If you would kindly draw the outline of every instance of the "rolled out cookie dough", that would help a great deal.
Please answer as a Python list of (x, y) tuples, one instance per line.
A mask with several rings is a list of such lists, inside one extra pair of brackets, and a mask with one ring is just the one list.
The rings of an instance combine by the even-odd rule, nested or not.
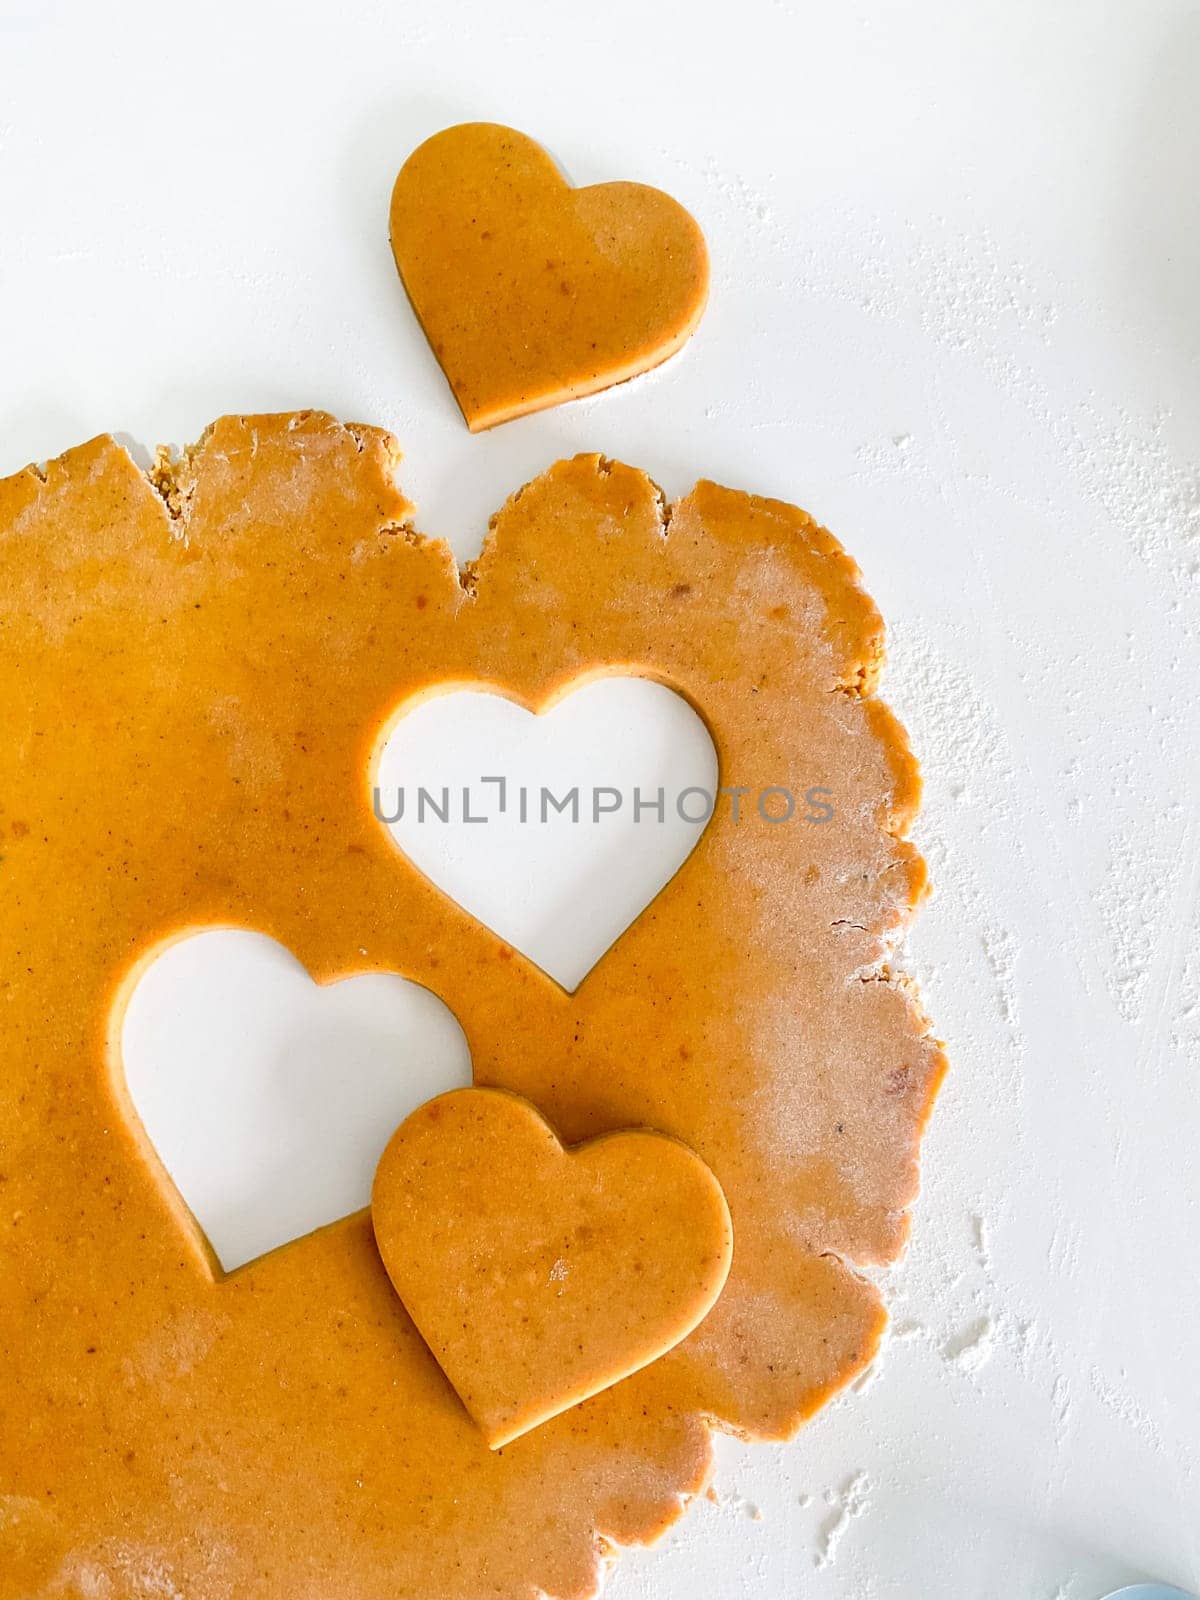
[[(181, 1593), (189, 1600), (294, 1600), (300, 1592), (430, 1600), (591, 1596), (610, 1546), (655, 1538), (708, 1479), (711, 1423), (757, 1438), (785, 1437), (872, 1359), (885, 1317), (877, 1290), (850, 1265), (891, 1261), (903, 1247), (919, 1143), (944, 1061), (910, 988), (879, 963), (922, 892), (923, 865), (904, 837), (917, 803), (917, 771), (900, 728), (875, 695), (883, 626), (837, 542), (794, 507), (703, 483), (669, 510), (642, 472), (589, 455), (557, 464), (506, 503), (477, 564), (460, 575), (446, 546), (415, 535), (386, 434), (309, 414), (221, 419), (183, 460), (145, 475), (110, 437), (0, 482), (0, 1326), (0, 1592), (5, 1600)], [(321, 981), (372, 968), (406, 974), (444, 998), (466, 1029), (478, 1082), (526, 1095), (570, 1144), (621, 1127), (650, 1126), (681, 1139), (713, 1169), (728, 1199), (738, 1247), (722, 1297), (698, 1329), (664, 1358), (498, 1452), (490, 1451), (401, 1307), (361, 1212), (221, 1278), (131, 1113), (117, 1050), (121, 1008), (139, 966), (172, 935), (202, 925), (248, 925), (279, 939)], [(371, 812), (371, 759), (401, 705), (439, 683), (481, 681), (538, 708), (576, 679), (612, 669), (654, 676), (686, 695), (708, 721), (726, 785), (827, 785), (836, 814), (827, 825), (774, 825), (721, 808), (682, 869), (571, 995), (472, 920), (405, 862)]]

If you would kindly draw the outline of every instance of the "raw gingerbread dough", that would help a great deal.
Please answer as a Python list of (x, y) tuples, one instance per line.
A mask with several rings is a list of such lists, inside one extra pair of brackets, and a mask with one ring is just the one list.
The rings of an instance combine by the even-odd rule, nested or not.
[(493, 1450), (648, 1365), (686, 1337), (711, 1309), (728, 1277), (733, 1233), (724, 1195), (708, 1167), (681, 1143), (644, 1129), (608, 1134), (567, 1151), (531, 1103), (505, 1091), (475, 1088), (450, 1092), (425, 1103), (407, 1118), (385, 1149), (372, 1188), (372, 1223), (384, 1265), (409, 1314)]
[(620, 383), (661, 363), (684, 344), (699, 321), (707, 296), (709, 272), (706, 244), (696, 221), (675, 201), (657, 189), (625, 181), (571, 189), (544, 148), (513, 129), (485, 122), (447, 128), (424, 143), (408, 158), (397, 179), (391, 204), (390, 233), (394, 255), (409, 298), (472, 432)]
[[(0, 483), (0, 1596), (118, 1600), (173, 1592), (192, 1600), (294, 1600), (301, 1594), (433, 1600), (591, 1596), (610, 1544), (653, 1539), (708, 1480), (711, 1422), (750, 1437), (784, 1438), (873, 1358), (885, 1319), (877, 1289), (849, 1265), (890, 1262), (902, 1248), (917, 1182), (917, 1147), (944, 1061), (910, 988), (879, 963), (922, 892), (925, 871), (905, 836), (918, 800), (918, 774), (900, 727), (875, 695), (883, 625), (836, 541), (795, 507), (703, 483), (670, 510), (642, 472), (589, 455), (560, 463), (509, 499), (476, 566), (459, 575), (447, 546), (419, 538), (394, 480), (396, 446), (378, 430), (305, 415), (221, 419), (182, 461), (146, 476), (110, 437)], [(369, 969), (401, 972), (443, 997), (466, 1029), (478, 1082), (525, 1094), (570, 1143), (622, 1127), (651, 1126), (681, 1139), (710, 1165), (727, 1196), (738, 1246), (722, 1297), (694, 1334), (661, 1360), (502, 1450), (490, 1451), (406, 1315), (385, 1274), (364, 1212), (295, 1242), (223, 1279), (131, 1114), (117, 1050), (122, 1006), (141, 964), (183, 928), (252, 926), (285, 943), (321, 982)], [(371, 812), (371, 759), (401, 706), (430, 686), (479, 681), (537, 707), (589, 673), (649, 674), (684, 693), (708, 719), (726, 785), (827, 784), (836, 813), (828, 825), (773, 825), (723, 804), (680, 872), (570, 995), (449, 901), (404, 860)]]

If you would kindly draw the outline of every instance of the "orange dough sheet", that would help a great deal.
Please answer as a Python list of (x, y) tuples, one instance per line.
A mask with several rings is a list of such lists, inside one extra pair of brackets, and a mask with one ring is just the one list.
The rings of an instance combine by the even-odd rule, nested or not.
[[(878, 1292), (852, 1265), (891, 1261), (904, 1243), (921, 1133), (945, 1062), (911, 989), (878, 963), (923, 891), (924, 867), (904, 837), (918, 800), (917, 770), (899, 725), (875, 696), (883, 625), (833, 537), (794, 507), (704, 483), (670, 509), (642, 472), (589, 455), (557, 464), (507, 502), (476, 565), (460, 575), (446, 546), (415, 535), (386, 434), (307, 414), (221, 419), (182, 461), (148, 476), (108, 437), (0, 483), (0, 1600), (180, 1592), (190, 1600), (290, 1600), (309, 1592), (371, 1600), (589, 1597), (612, 1545), (655, 1538), (708, 1481), (711, 1425), (766, 1439), (787, 1436), (872, 1359), (885, 1319)], [(527, 1096), (569, 1143), (640, 1125), (677, 1137), (709, 1164), (728, 1198), (737, 1248), (724, 1293), (697, 1330), (663, 1358), (495, 1453), (464, 1410), (391, 1287), (363, 1212), (222, 1277), (131, 1113), (117, 1047), (122, 1006), (139, 965), (181, 928), (250, 926), (281, 940), (320, 982), (369, 968), (401, 972), (442, 996), (466, 1029), (477, 1082)], [(571, 995), (450, 902), (404, 860), (371, 812), (372, 759), (404, 703), (438, 685), (481, 682), (538, 708), (576, 679), (611, 671), (650, 675), (686, 695), (708, 721), (726, 785), (827, 785), (836, 815), (827, 825), (773, 825), (720, 808), (682, 869)]]

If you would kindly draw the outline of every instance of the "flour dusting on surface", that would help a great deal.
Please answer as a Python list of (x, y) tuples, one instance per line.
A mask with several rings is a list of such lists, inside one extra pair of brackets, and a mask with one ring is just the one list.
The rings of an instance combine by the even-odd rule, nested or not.
[(819, 1544), (813, 1558), (813, 1565), (819, 1569), (831, 1566), (837, 1558), (839, 1548), (853, 1520), (862, 1516), (869, 1509), (872, 1489), (870, 1477), (865, 1470), (859, 1470), (845, 1482), (840, 1491), (828, 1491), (825, 1497), (826, 1503), (832, 1508), (822, 1527)]

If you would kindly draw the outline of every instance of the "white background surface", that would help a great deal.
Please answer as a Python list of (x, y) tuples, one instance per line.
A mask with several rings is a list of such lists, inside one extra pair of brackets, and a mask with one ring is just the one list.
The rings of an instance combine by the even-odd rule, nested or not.
[[(593, 447), (644, 466), (674, 495), (701, 475), (798, 501), (831, 525), (859, 560), (892, 629), (889, 691), (926, 763), (927, 806), (919, 833), (939, 885), (910, 948), (955, 1067), (934, 1122), (909, 1261), (884, 1277), (897, 1335), (865, 1390), (834, 1405), (788, 1448), (723, 1446), (719, 1506), (703, 1505), (658, 1549), (629, 1556), (609, 1585), (615, 1599), (1084, 1600), (1142, 1575), (1200, 1586), (1200, 1303), (1197, 724), (1200, 539), (1200, 11), (1178, 0), (693, 5), (464, 4), (121, 6), (0, 0), (0, 471), (112, 428), (146, 443), (192, 440), (217, 413), (317, 405), (395, 430), (421, 525), (470, 555), (503, 495), (562, 453)], [(544, 140), (578, 182), (628, 176), (668, 187), (706, 226), (716, 267), (710, 311), (683, 358), (633, 386), (471, 439), (405, 306), (386, 243), (386, 204), (397, 165), (425, 134), (464, 117), (510, 121)]]

